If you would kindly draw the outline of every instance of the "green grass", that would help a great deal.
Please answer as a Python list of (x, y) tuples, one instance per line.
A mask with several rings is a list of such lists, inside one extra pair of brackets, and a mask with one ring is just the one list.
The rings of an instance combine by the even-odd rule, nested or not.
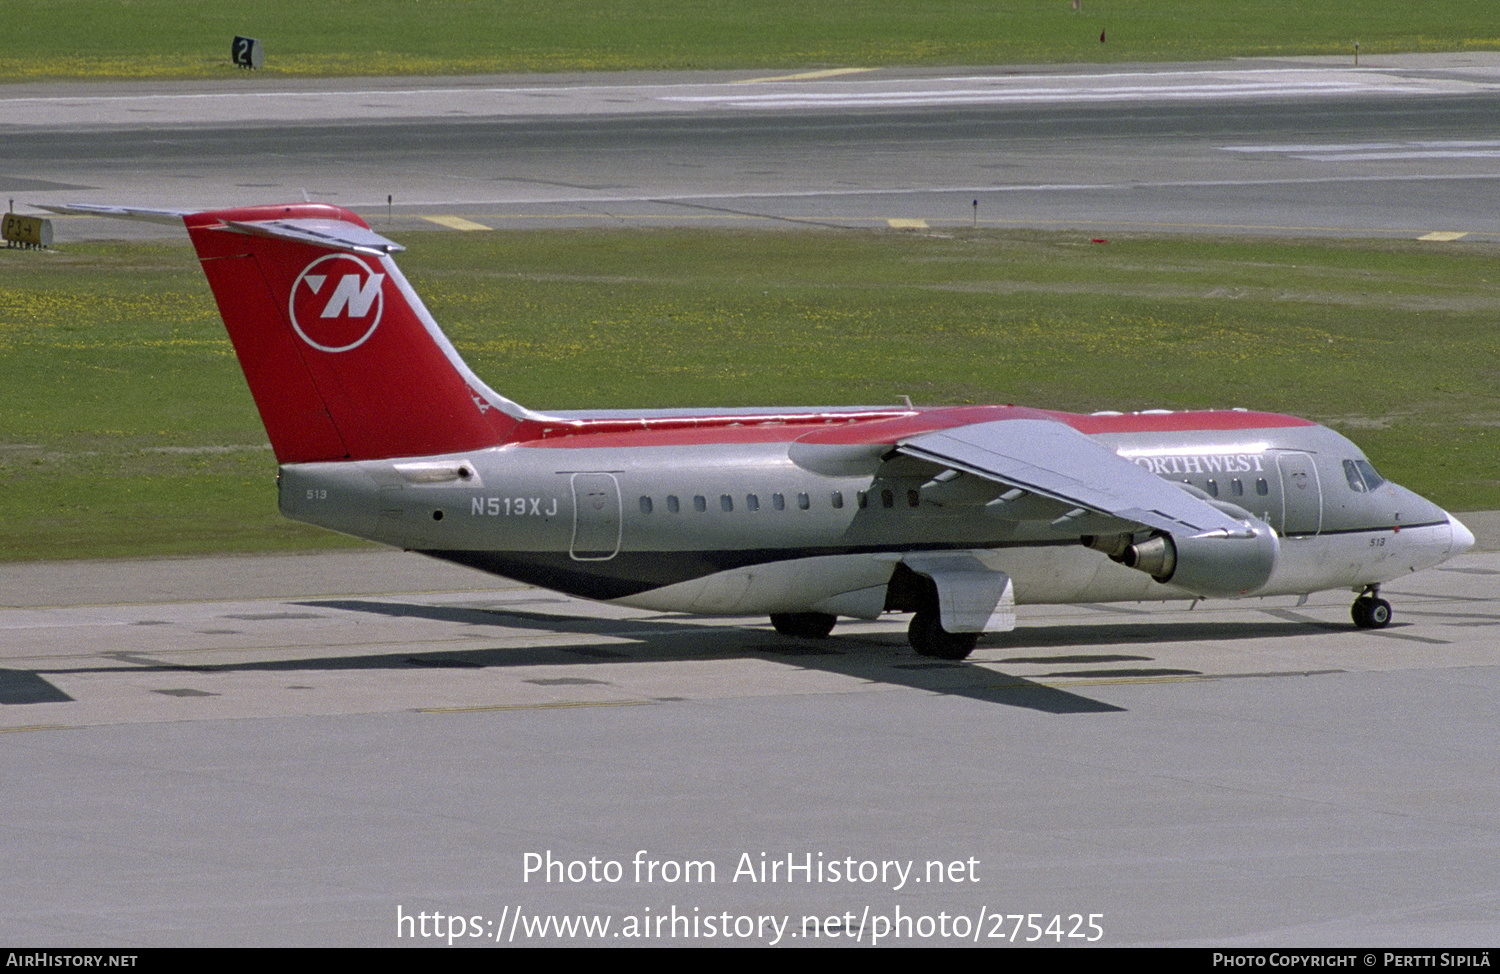
[(59, 254), (0, 250), (0, 487), (0, 557), (14, 559), (273, 549), (326, 544), (309, 530), (283, 521), (275, 510), (273, 461), (251, 400), (191, 251), (181, 246), (111, 247), (74, 246)]
[[(1500, 509), (1500, 374), (1492, 328), (1500, 305), (1494, 245), (1123, 237), (1103, 247), (1075, 235), (1000, 231), (935, 235), (880, 232), (733, 233), (623, 230), (408, 234), (402, 266), (477, 372), (503, 393), (536, 408), (823, 404), (1010, 402), (1068, 410), (1242, 407), (1297, 413), (1331, 424), (1362, 445), (1385, 474), (1454, 510)], [(285, 549), (350, 543), (285, 521), (274, 510), (274, 461), (196, 262), (186, 245), (87, 245), (52, 254), (0, 250), (0, 557), (13, 559)]]
[(208, 4), (192, 0), (5, 0), (5, 50), (0, 55), (0, 80), (228, 77), (237, 73), (227, 59), (235, 34), (258, 37), (268, 53), (265, 73), (273, 75), (354, 75), (749, 68), (782, 69), (852, 66), (1009, 64), (1199, 59), (1296, 54), (1351, 54), (1356, 39), (1364, 53), (1500, 49), (1500, 7), (1491, 0), (1450, 0), (1442, 4), (1355, 0), (1337, 4), (1276, 0), (1202, 3), (1189, 0), (1083, 0), (1077, 12), (1068, 0), (852, 0), (821, 4), (797, 0), (558, 0), (548, 3), (495, 0), (263, 0), (252, 4)]

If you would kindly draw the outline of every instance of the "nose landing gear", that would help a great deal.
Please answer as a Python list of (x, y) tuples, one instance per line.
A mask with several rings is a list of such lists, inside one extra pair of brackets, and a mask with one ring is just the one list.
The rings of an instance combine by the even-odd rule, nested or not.
[(1351, 606), (1351, 616), (1356, 627), (1364, 629), (1378, 629), (1385, 628), (1391, 620), (1392, 609), (1388, 602), (1378, 597), (1379, 585), (1367, 586)]

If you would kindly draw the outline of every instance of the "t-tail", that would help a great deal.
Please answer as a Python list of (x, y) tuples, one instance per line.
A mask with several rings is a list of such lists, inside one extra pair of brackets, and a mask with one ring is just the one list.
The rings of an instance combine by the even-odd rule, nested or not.
[(77, 206), (68, 210), (165, 221), (181, 217), (189, 231), (279, 463), (376, 459), (466, 452), (507, 442), (532, 413), (494, 392), (467, 367), (390, 256), (404, 248), (376, 233), (355, 213), (333, 205), (306, 203), (188, 213)]

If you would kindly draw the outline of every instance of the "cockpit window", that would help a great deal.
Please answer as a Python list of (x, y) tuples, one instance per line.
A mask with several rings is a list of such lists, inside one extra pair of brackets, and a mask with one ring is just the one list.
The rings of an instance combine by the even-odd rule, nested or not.
[(1385, 479), (1379, 475), (1368, 461), (1360, 459), (1355, 461), (1356, 466), (1362, 475), (1365, 483), (1369, 490), (1373, 491), (1385, 483)]
[(1343, 460), (1343, 466), (1347, 481), (1351, 489), (1357, 492), (1373, 491), (1385, 483), (1384, 478), (1379, 475), (1368, 461), (1361, 459), (1359, 460)]

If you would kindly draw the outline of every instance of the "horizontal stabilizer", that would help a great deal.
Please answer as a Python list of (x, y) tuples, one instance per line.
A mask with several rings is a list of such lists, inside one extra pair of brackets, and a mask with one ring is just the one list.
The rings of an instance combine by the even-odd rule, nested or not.
[(38, 208), (61, 214), (105, 217), (134, 220), (180, 226), (184, 217), (194, 211), (167, 209), (132, 207), (96, 204), (81, 204), (53, 205), (35, 204)]
[(301, 242), (331, 249), (377, 253), (392, 253), (404, 251), (403, 246), (380, 235), (367, 227), (363, 227), (344, 221), (313, 219), (285, 219), (268, 221), (243, 221), (225, 220), (224, 228), (246, 234)]
[[(344, 219), (292, 218), (264, 220), (236, 220), (225, 218), (221, 225), (223, 229), (258, 236), (301, 242), (331, 249), (372, 253), (396, 253), (404, 251), (405, 247), (363, 226)], [(38, 205), (42, 209), (61, 214), (115, 218), (182, 226), (184, 218), (198, 211), (96, 204), (69, 204), (65, 205)]]

